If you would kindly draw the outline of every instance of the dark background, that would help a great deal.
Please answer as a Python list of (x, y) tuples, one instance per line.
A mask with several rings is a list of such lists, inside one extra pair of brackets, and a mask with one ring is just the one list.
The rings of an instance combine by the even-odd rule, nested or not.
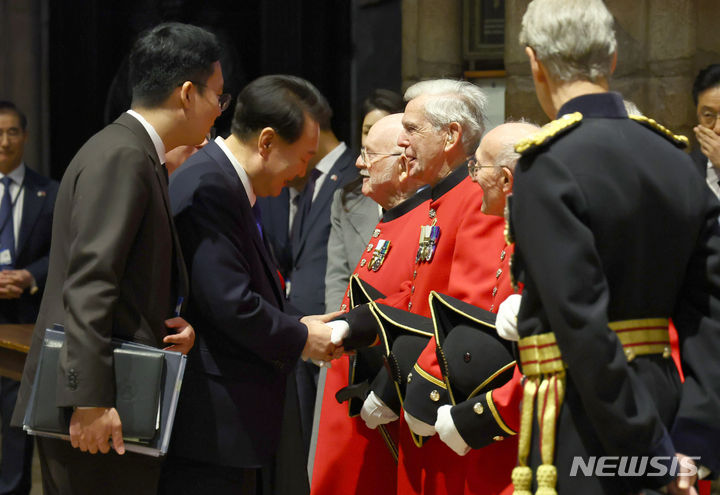
[[(125, 82), (125, 60), (134, 40), (140, 32), (162, 21), (188, 22), (208, 28), (219, 36), (226, 49), (222, 61), (226, 92), (236, 95), (245, 84), (262, 75), (277, 73), (293, 74), (308, 79), (327, 97), (334, 111), (333, 128), (340, 139), (358, 149), (359, 121), (358, 108), (371, 89), (379, 87), (400, 91), (400, 0), (107, 0), (74, 0), (50, 3), (50, 105), (51, 175), (58, 180), (84, 141), (127, 108), (129, 104)], [(232, 106), (215, 122), (220, 134), (229, 128)]]

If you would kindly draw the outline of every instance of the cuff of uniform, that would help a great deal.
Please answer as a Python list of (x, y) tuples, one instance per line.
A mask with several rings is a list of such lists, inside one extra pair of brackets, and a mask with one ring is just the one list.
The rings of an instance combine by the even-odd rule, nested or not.
[(484, 394), (474, 397), (452, 407), (451, 414), (457, 430), (468, 445), (475, 450), (502, 440), (509, 436), (514, 436), (516, 432), (509, 428), (500, 416), (492, 398), (492, 390)]
[(720, 471), (720, 453), (717, 447), (720, 443), (720, 430), (683, 418), (679, 418), (673, 426), (671, 435), (676, 452), (695, 457), (699, 456), (702, 459), (694, 461), (698, 465), (702, 464), (712, 471), (716, 476)]
[(400, 398), (397, 385), (392, 379), (389, 372), (385, 369), (381, 369), (373, 381), (370, 387), (371, 391), (387, 405), (396, 415), (400, 416), (401, 408)]
[(421, 421), (428, 424), (433, 425), (437, 418), (437, 409), (443, 405), (450, 404), (450, 398), (445, 383), (422, 369), (419, 365), (415, 364), (407, 379), (406, 395), (404, 400), (403, 407), (409, 414)]
[(373, 345), (378, 339), (378, 334), (379, 326), (377, 320), (368, 304), (364, 304), (359, 306), (340, 317), (349, 323), (350, 329), (349, 335), (343, 341), (343, 346), (346, 351), (356, 350), (356, 349)]

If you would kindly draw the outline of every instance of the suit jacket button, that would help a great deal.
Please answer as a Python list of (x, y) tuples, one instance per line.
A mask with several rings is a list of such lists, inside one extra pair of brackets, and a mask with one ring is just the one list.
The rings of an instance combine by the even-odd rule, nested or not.
[(470, 352), (466, 352), (463, 357), (465, 363), (469, 363), (471, 361), (472, 357)]
[(484, 409), (483, 405), (479, 402), (476, 402), (473, 407), (473, 411), (478, 415), (482, 415), (484, 411)]
[(430, 394), (430, 399), (434, 402), (438, 402), (440, 398), (440, 396), (437, 390), (433, 390)]
[(504, 437), (499, 435), (494, 437), (493, 436), (493, 440), (497, 442), (500, 441), (504, 440)]

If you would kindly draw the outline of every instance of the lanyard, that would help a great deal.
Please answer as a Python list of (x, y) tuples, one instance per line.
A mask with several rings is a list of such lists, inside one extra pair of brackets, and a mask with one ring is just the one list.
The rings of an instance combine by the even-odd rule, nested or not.
[[(10, 218), (12, 218), (14, 211), (15, 206), (20, 195), (23, 190), (24, 186), (24, 177), (23, 180), (20, 184), (17, 192), (14, 198), (11, 202), (10, 214), (5, 218), (0, 226), (0, 232), (2, 232)], [(10, 185), (7, 185), (8, 191), (4, 191), (3, 194), (10, 193), (9, 189)]]

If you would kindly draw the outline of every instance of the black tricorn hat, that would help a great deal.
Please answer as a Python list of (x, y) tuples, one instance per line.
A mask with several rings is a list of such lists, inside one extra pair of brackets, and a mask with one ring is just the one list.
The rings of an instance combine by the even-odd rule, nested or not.
[(495, 314), (452, 297), (432, 291), (429, 300), (433, 320), (435, 337), (437, 342), (437, 359), (453, 405), (462, 402), (479, 394), (501, 386), (512, 377), (515, 365), (512, 350), (512, 344), (498, 336), (495, 329)]
[(370, 284), (360, 278), (357, 274), (353, 274), (350, 279), (349, 285), (350, 291), (349, 289), (350, 308), (352, 309), (359, 305), (368, 303), (385, 297), (386, 296)]
[[(384, 388), (378, 391), (374, 382), (373, 390), (396, 414), (400, 415), (404, 402), (410, 376), (414, 377), (413, 368), (419, 356), (426, 347), (433, 334), (432, 319), (389, 306), (373, 302), (370, 306), (378, 320), (381, 345), (385, 352), (386, 368), (393, 382), (386, 383)], [(412, 437), (417, 446), (421, 446), (423, 439), (411, 432)], [(389, 391), (389, 384), (395, 389), (396, 398), (391, 398)]]
[[(382, 350), (378, 347), (358, 347), (356, 354), (350, 358), (350, 366), (348, 378), (348, 386), (342, 388), (336, 394), (336, 399), (340, 402), (348, 401), (348, 413), (350, 417), (359, 415), (364, 401), (371, 386), (370, 382), (376, 381), (380, 383), (376, 377), (380, 375), (386, 375), (384, 368), (384, 359)], [(357, 274), (353, 274), (350, 279), (349, 290), (350, 308), (369, 303), (376, 299), (383, 298), (383, 294), (371, 285), (359, 278)], [(397, 401), (394, 390), (390, 396)]]

